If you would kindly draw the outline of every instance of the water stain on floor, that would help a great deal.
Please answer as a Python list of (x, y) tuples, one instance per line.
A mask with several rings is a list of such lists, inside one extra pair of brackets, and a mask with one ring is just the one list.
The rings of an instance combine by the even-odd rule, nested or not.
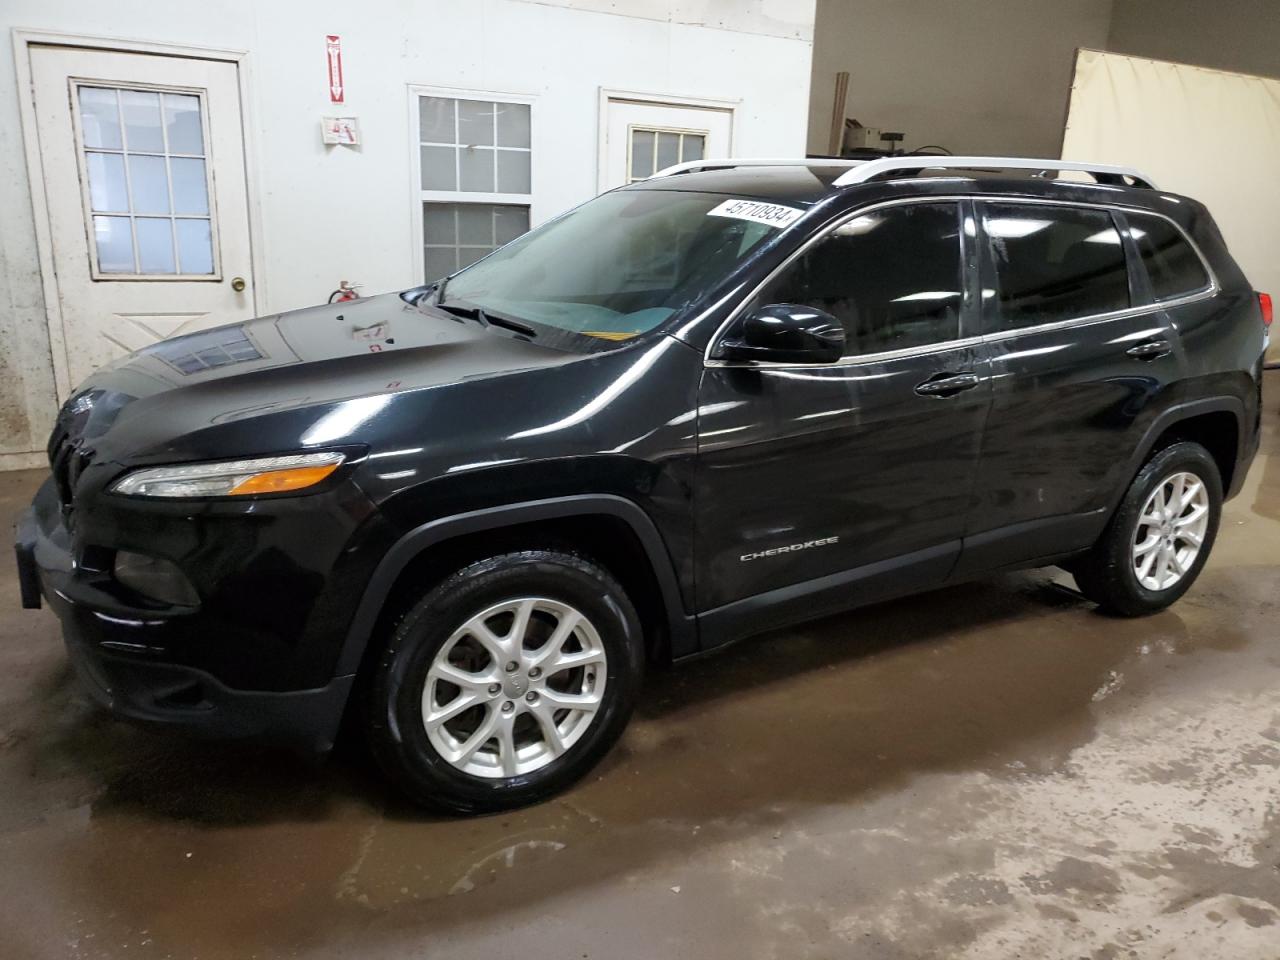
[[(1031, 571), (960, 585), (743, 642), (717, 656), (649, 676), (639, 712), (620, 745), (586, 781), (558, 800), (501, 816), (456, 821), (425, 816), (389, 790), (355, 749), (317, 760), (255, 745), (199, 742), (114, 721), (85, 700), (66, 667), (53, 617), (6, 605), (0, 615), (0, 955), (10, 957), (588, 957), (1014, 956), (1273, 956), (1280, 897), (1280, 649), (1280, 445), (1272, 427), (1242, 495), (1230, 504), (1214, 556), (1196, 588), (1170, 611), (1127, 622), (1099, 616), (1056, 570)], [(0, 475), (0, 511), (15, 513), (39, 479), (34, 472)], [(16, 597), (13, 572), (0, 567), (0, 595)]]

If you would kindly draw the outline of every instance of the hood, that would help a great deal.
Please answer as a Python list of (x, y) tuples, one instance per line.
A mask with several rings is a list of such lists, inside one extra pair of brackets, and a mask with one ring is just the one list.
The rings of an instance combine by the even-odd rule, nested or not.
[(53, 443), (68, 436), (84, 447), (97, 446), (104, 455), (140, 452), (187, 433), (277, 412), (324, 406), (361, 397), (383, 397), (461, 381), (570, 362), (581, 356), (537, 344), (513, 334), (428, 307), (419, 308), (403, 301), (396, 293), (297, 310), (161, 341), (96, 372), (77, 390), (60, 412)]

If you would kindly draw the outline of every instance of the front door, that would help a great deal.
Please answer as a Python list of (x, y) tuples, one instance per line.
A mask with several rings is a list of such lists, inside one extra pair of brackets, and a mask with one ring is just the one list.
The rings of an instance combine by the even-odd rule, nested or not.
[[(971, 328), (975, 297), (958, 202), (932, 201), (885, 207), (854, 216), (813, 244), (779, 273), (746, 309), (770, 303), (802, 303), (838, 317), (847, 333), (846, 357), (834, 364), (749, 364), (712, 360), (704, 373), (699, 398), (699, 462), (696, 485), (699, 611), (736, 619), (740, 613), (755, 627), (943, 581), (959, 553), (990, 389), (981, 347)], [(719, 638), (715, 622), (705, 623), (704, 641), (713, 645)], [(725, 622), (724, 636), (741, 627)]]
[(602, 132), (604, 139), (599, 189), (603, 191), (644, 179), (672, 164), (708, 158), (726, 158), (730, 156), (732, 113), (727, 109), (609, 98)]
[(231, 62), (38, 45), (30, 48), (37, 135), (50, 225), (50, 239), (61, 317), (50, 329), (60, 393), (64, 395), (97, 368), (157, 340), (254, 315), (249, 226), (237, 67)]

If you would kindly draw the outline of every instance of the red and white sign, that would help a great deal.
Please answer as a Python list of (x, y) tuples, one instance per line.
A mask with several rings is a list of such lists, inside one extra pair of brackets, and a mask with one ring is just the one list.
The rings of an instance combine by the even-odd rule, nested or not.
[(335, 35), (326, 35), (329, 90), (331, 103), (344, 103), (344, 90), (341, 45), (340, 37)]

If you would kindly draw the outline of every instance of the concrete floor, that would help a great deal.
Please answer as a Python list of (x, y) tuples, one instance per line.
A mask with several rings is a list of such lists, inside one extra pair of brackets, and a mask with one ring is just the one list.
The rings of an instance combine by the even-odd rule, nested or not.
[[(102, 715), (74, 688), (51, 614), (19, 610), (10, 565), (0, 567), (0, 958), (29, 958), (556, 958), (655, 958), (1180, 957), (1202, 959), (1280, 958), (1280, 431), (1270, 411), (1264, 452), (1226, 516), (1213, 558), (1193, 591), (1170, 611), (1138, 621), (1104, 619), (1047, 570), (947, 589), (744, 643), (723, 655), (651, 678), (641, 711), (622, 742), (591, 779), (558, 801), (509, 815), (466, 821), (432, 820), (405, 806), (352, 758), (312, 762), (260, 747), (200, 744), (133, 728)], [(0, 474), (0, 515), (24, 504), (39, 476)]]

